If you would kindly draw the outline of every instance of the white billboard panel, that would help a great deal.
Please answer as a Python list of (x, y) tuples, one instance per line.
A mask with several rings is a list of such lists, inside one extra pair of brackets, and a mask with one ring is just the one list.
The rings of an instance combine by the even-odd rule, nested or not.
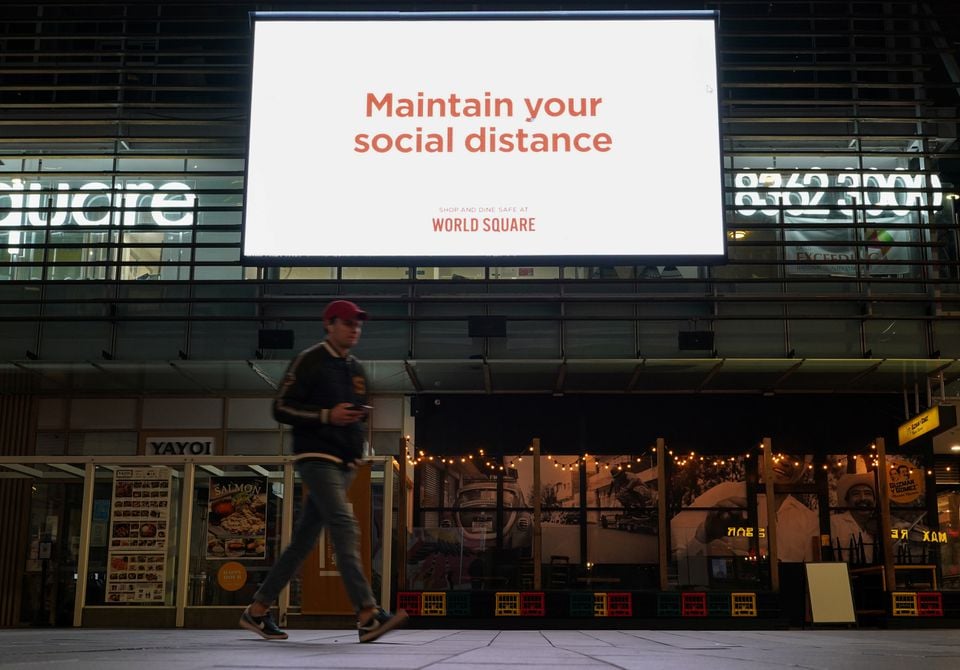
[(566, 15), (452, 15), (260, 14), (256, 16), (243, 255), (269, 263), (297, 257), (323, 262), (376, 262), (445, 259), (562, 262), (575, 259), (679, 258), (705, 262), (722, 259), (724, 248), (714, 15), (710, 13), (655, 15), (633, 13)]

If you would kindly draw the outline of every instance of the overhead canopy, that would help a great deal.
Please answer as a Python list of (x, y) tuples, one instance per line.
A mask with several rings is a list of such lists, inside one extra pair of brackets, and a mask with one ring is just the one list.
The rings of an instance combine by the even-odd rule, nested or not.
[[(857, 394), (926, 392), (928, 383), (951, 385), (960, 380), (960, 359), (775, 359), (712, 358), (706, 359), (425, 359), (364, 361), (374, 394), (674, 394), (691, 393), (718, 394), (786, 394), (845, 393)], [(34, 394), (121, 394), (154, 395), (184, 394), (271, 395), (287, 366), (288, 360), (172, 361), (127, 362), (111, 361), (60, 362), (27, 360), (0, 363), (0, 392)]]

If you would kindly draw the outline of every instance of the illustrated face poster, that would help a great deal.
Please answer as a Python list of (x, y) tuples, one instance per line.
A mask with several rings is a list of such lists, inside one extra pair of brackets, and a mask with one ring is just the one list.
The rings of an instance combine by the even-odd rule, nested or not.
[(211, 477), (208, 514), (206, 558), (210, 560), (243, 559), (264, 559), (266, 550), (266, 514), (268, 485), (266, 479), (258, 478), (222, 477)]
[(142, 603), (163, 604), (167, 557), (171, 496), (171, 470), (165, 467), (117, 469), (114, 473), (106, 590), (108, 603)]
[[(859, 456), (834, 455), (828, 458), (828, 478), (831, 507), (831, 543), (844, 561), (873, 563), (880, 559), (880, 554), (874, 550), (881, 544), (879, 478), (875, 459)], [(892, 548), (895, 563), (927, 562), (929, 554), (937, 551), (937, 546), (945, 542), (947, 537), (930, 529), (931, 523), (926, 511), (925, 468), (920, 457), (915, 455), (898, 454), (886, 456), (886, 483), (890, 504), (890, 517)]]

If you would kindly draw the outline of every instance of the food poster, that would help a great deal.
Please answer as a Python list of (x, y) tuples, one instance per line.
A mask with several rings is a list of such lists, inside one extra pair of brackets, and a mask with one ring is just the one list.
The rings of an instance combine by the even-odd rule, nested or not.
[(108, 603), (143, 603), (164, 604), (164, 597), (166, 559), (165, 554), (145, 553), (140, 554), (111, 552), (106, 586)]
[(229, 477), (210, 477), (206, 558), (211, 560), (244, 558), (249, 559), (264, 559), (266, 555), (266, 534), (267, 480), (263, 478)]
[(115, 471), (111, 511), (108, 567), (106, 590), (108, 603), (144, 603), (163, 604), (170, 514), (171, 470), (165, 467), (147, 468), (122, 468)]

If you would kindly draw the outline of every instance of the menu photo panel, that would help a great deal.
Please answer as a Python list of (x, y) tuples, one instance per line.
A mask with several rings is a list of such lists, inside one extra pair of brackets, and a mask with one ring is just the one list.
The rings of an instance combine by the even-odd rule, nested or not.
[(163, 466), (120, 468), (114, 471), (107, 567), (106, 603), (138, 603), (163, 604), (167, 565), (167, 553), (169, 545), (172, 471)]

